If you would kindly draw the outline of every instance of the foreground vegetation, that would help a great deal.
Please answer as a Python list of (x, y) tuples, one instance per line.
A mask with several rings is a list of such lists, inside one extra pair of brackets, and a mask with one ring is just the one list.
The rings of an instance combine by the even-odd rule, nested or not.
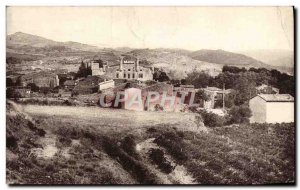
[[(11, 184), (124, 184), (151, 184), (184, 183), (186, 182), (176, 177), (178, 166), (184, 168), (182, 175), (189, 176), (196, 184), (260, 184), (295, 183), (295, 158), (294, 135), (294, 124), (245, 124), (211, 128), (206, 131), (184, 131), (180, 128), (166, 124), (158, 125), (145, 124), (137, 128), (124, 127), (117, 130), (114, 126), (101, 126), (102, 118), (81, 118), (77, 120), (63, 116), (52, 117), (40, 115), (35, 115), (34, 119), (24, 113), (13, 104), (7, 104), (7, 181)], [(53, 154), (49, 155), (49, 150), (53, 150)], [(128, 120), (134, 122), (134, 117)], [(44, 151), (47, 155), (42, 154)]]

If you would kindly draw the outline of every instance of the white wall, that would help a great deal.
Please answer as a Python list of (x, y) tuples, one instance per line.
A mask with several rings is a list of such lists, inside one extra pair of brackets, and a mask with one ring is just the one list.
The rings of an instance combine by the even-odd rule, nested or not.
[(294, 122), (294, 102), (268, 102), (267, 105), (267, 113), (266, 122), (271, 123), (275, 123), (290, 122)]
[(249, 101), (249, 107), (252, 113), (252, 116), (250, 118), (250, 123), (262, 123), (266, 122), (266, 101), (261, 98), (257, 96), (253, 98)]
[(102, 90), (110, 88), (113, 88), (115, 86), (115, 82), (112, 80), (108, 80), (110, 81), (106, 81), (99, 83), (99, 91)]

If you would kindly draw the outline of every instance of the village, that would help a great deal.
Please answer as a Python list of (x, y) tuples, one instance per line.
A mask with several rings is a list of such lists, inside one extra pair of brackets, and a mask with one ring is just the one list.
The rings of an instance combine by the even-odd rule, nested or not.
[(6, 69), (6, 102), (4, 123), (6, 130), (5, 174), (7, 186), (36, 185), (127, 185), (277, 185), (296, 185), (296, 179), (296, 86), (295, 47), (294, 42), (295, 6), (233, 7), (149, 6), (16, 6), (6, 6)]
[[(156, 111), (179, 112), (188, 112), (192, 110), (201, 110), (221, 116), (225, 116), (228, 111), (225, 106), (225, 102), (226, 96), (230, 96), (232, 89), (219, 88), (215, 86), (208, 86), (201, 88), (197, 88), (192, 84), (186, 84), (183, 80), (175, 82), (169, 79), (165, 72), (152, 66), (140, 64), (140, 59), (132, 55), (122, 55), (119, 60), (119, 64), (109, 65), (105, 62), (101, 60), (88, 60), (82, 61), (77, 73), (64, 70), (42, 71), (36, 71), (22, 75), (13, 75), (7, 76), (7, 97), (16, 100), (21, 103), (40, 103), (62, 105), (96, 106), (114, 109), (121, 109), (139, 111)], [(263, 84), (255, 87), (255, 92), (249, 99), (248, 105), (251, 111), (250, 123), (270, 123), (293, 122), (294, 118), (293, 110), (294, 104), (294, 98), (288, 94), (280, 94), (279, 89), (269, 85)], [(136, 99), (140, 102), (133, 103)]]

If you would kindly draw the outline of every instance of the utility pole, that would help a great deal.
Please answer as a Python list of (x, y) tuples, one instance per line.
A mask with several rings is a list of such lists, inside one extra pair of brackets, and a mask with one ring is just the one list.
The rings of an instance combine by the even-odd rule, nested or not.
[(224, 96), (222, 96), (223, 100), (223, 111), (225, 114), (225, 85), (223, 82), (223, 91), (222, 95)]

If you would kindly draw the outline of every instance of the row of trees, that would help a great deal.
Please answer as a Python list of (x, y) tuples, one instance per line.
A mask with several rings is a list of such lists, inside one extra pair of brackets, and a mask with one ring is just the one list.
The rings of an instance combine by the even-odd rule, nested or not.
[(241, 105), (245, 103), (250, 99), (256, 95), (256, 87), (262, 84), (266, 84), (278, 88), (280, 93), (285, 93), (290, 94), (293, 96), (295, 95), (294, 82), (294, 77), (280, 72), (276, 70), (268, 70), (264, 68), (251, 68), (247, 71), (245, 68), (241, 68), (230, 66), (223, 66), (223, 72), (217, 76), (213, 77), (203, 72), (194, 72), (189, 74), (185, 80), (187, 84), (193, 84), (197, 88), (204, 88), (208, 86), (215, 86), (223, 89), (223, 83), (226, 89), (233, 89), (233, 92), (225, 97), (225, 106), (230, 107), (234, 105)]

